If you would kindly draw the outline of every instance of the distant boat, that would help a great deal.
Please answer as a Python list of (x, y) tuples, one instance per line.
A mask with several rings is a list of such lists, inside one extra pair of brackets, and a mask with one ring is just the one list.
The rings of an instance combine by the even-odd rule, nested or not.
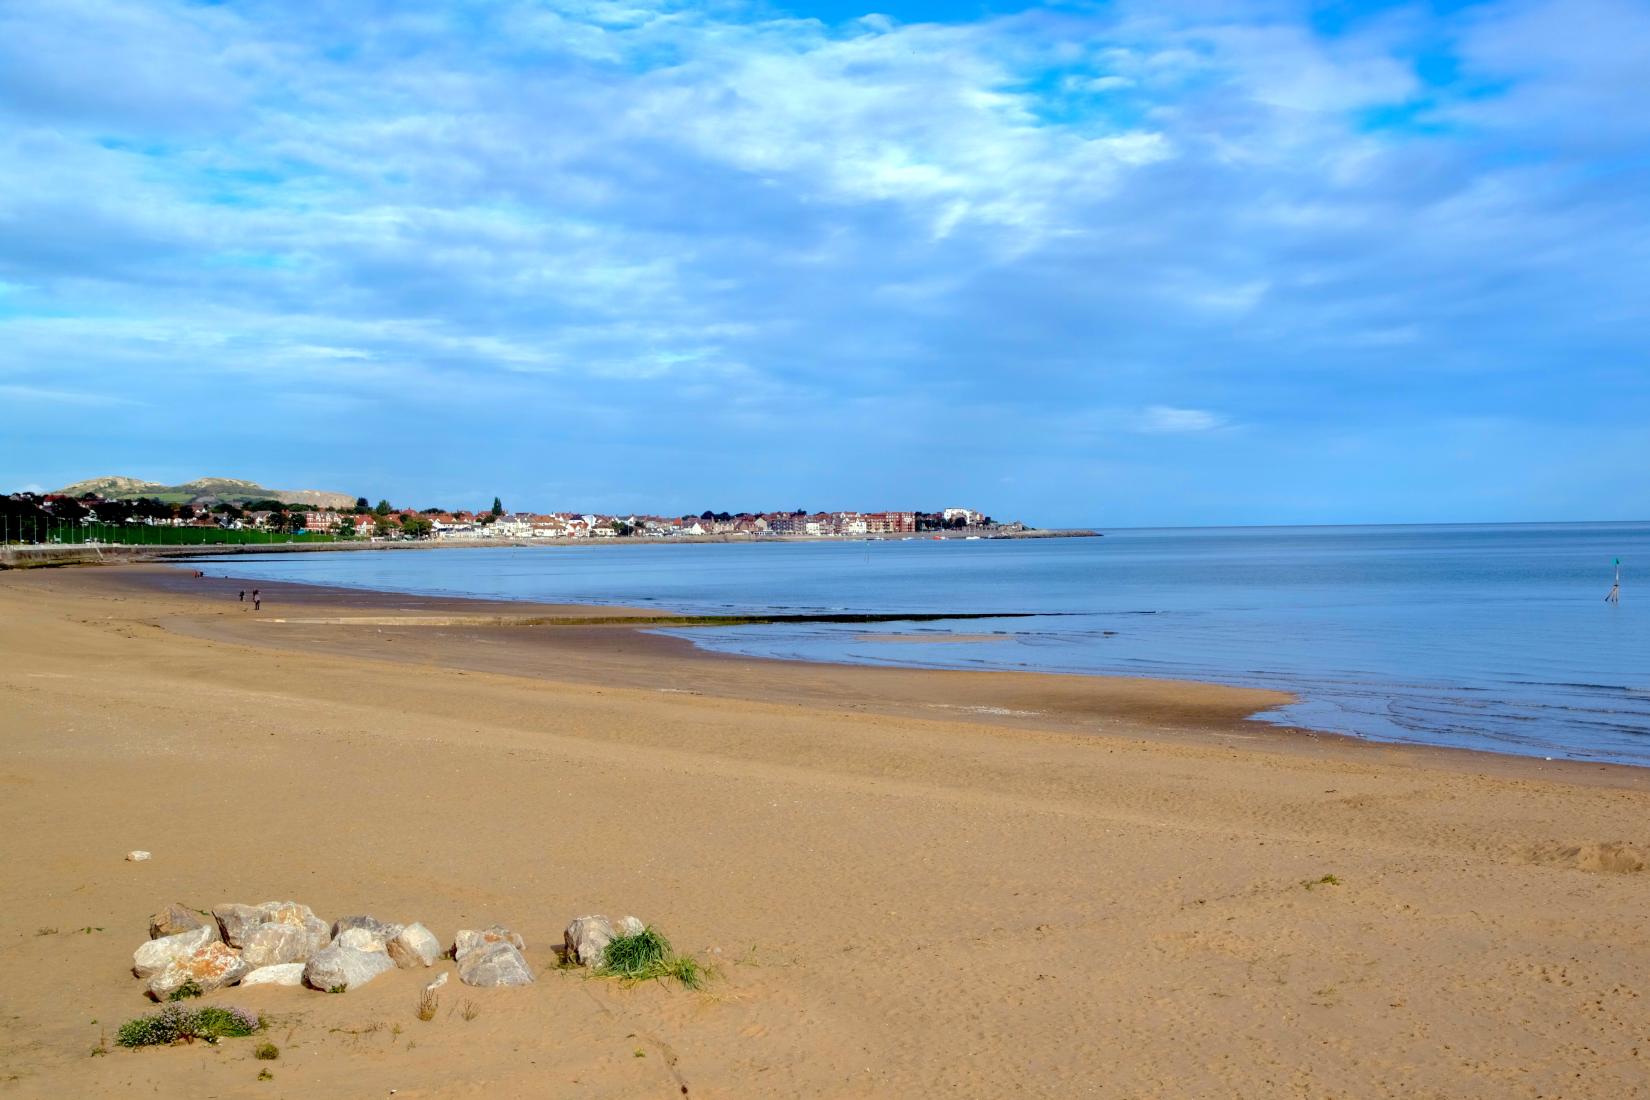
[(967, 536), (964, 541), (977, 541), (981, 539), (981, 536)]

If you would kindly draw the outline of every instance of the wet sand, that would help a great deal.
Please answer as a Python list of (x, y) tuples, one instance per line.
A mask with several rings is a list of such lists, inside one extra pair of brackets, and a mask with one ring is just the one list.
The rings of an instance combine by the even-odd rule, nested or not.
[[(0, 815), (9, 875), (1, 901), (0, 1097), (174, 1093), (223, 1096), (636, 1096), (1619, 1097), (1650, 1095), (1650, 873), (1632, 869), (1650, 840), (1650, 796), (1643, 771), (1371, 744), (1244, 722), (1277, 694), (1163, 681), (810, 665), (729, 657), (622, 625), (500, 626), (498, 605), (265, 584), (260, 615), (234, 601), (240, 585), (153, 566), (0, 574)], [(498, 920), (523, 932), (540, 980), (527, 990), (448, 990), (434, 1022), (413, 1016), (424, 973), (394, 972), (343, 996), (269, 987), (209, 995), (269, 1013), (281, 1059), (255, 1062), (249, 1041), (93, 1056), (101, 1036), (147, 1007), (126, 968), (156, 907), (281, 898), (304, 900), (328, 918), (355, 912), (427, 923), (439, 936)], [(626, 988), (553, 969), (562, 926), (589, 911), (636, 912), (720, 971), (705, 995), (657, 984)], [(586, 614), (587, 608), (511, 608), (512, 615)], [(155, 852), (148, 864), (121, 861), (131, 847)]]

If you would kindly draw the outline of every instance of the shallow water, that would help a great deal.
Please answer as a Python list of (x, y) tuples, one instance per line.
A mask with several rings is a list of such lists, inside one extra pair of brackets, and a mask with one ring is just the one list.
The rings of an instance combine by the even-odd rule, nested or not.
[[(1126, 530), (1095, 539), (642, 545), (271, 555), (203, 566), (214, 573), (391, 590), (529, 600), (651, 605), (682, 611), (1033, 611), (1038, 618), (946, 624), (756, 626), (674, 631), (707, 648), (759, 656), (910, 666), (1025, 669), (1200, 679), (1290, 690), (1302, 700), (1261, 718), (1373, 738), (1650, 765), (1650, 590), (1636, 591), (1630, 567), (1650, 560), (1650, 524)], [(1614, 557), (1625, 562), (1621, 605), (1605, 604)], [(926, 644), (921, 634), (993, 634), (996, 639)]]

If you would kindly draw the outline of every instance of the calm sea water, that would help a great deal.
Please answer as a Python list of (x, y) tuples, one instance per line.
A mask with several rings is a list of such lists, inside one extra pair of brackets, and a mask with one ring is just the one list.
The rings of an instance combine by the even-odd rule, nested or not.
[[(653, 606), (681, 611), (1032, 611), (1038, 618), (946, 624), (764, 626), (678, 631), (706, 648), (751, 655), (858, 663), (1177, 677), (1286, 689), (1302, 699), (1261, 719), (1382, 739), (1650, 765), (1650, 581), (1636, 586), (1633, 566), (1650, 562), (1650, 524), (1123, 530), (1092, 539), (592, 546), (246, 557), (206, 566), (213, 573), (422, 593)], [(993, 641), (970, 643), (878, 642), (870, 635), (993, 633)], [(1605, 604), (1615, 557), (1624, 560), (1622, 603)]]

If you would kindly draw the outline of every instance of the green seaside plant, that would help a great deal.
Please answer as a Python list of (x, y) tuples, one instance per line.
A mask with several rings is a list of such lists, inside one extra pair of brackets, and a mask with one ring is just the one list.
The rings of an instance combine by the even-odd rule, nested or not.
[(650, 925), (636, 934), (615, 936), (606, 947), (601, 965), (597, 969), (599, 974), (633, 982), (673, 977), (688, 989), (701, 989), (707, 972), (695, 959), (675, 954), (668, 940)]
[(250, 1036), (262, 1027), (262, 1019), (242, 1009), (211, 1006), (191, 1008), (181, 1003), (170, 1003), (154, 1014), (129, 1020), (118, 1029), (116, 1041), (120, 1046), (131, 1048), (170, 1044), (199, 1039), (213, 1044), (220, 1038)]

